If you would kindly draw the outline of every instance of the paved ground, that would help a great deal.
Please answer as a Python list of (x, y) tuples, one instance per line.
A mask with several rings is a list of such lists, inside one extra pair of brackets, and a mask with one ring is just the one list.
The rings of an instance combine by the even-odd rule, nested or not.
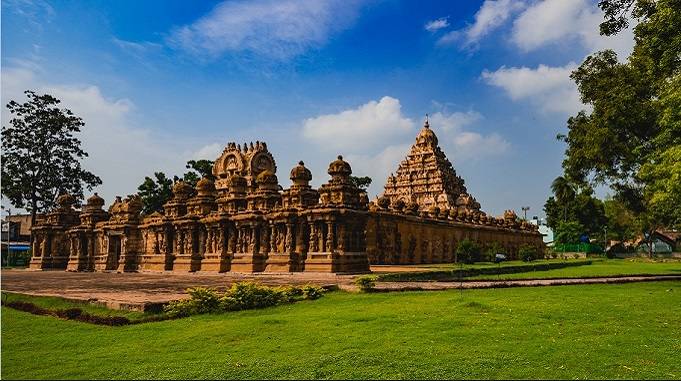
[[(69, 299), (87, 301), (113, 308), (139, 310), (184, 297), (186, 288), (193, 286), (204, 286), (222, 290), (229, 287), (233, 282), (248, 280), (268, 285), (303, 284), (310, 283), (322, 286), (336, 286), (348, 290), (356, 290), (353, 281), (356, 275), (340, 275), (320, 273), (268, 273), (250, 274), (228, 273), (219, 274), (211, 273), (188, 273), (184, 274), (172, 273), (79, 273), (56, 271), (3, 270), (1, 276), (2, 290), (37, 295), (63, 297)], [(425, 282), (379, 282), (376, 287), (379, 291), (434, 290), (470, 288), (517, 287), (574, 284), (615, 283), (666, 280), (681, 280), (681, 275), (674, 276), (622, 277), (613, 277), (577, 279), (523, 280), (501, 281)], [(393, 266), (383, 268), (375, 268), (378, 272), (395, 270)], [(411, 270), (424, 268), (409, 267)]]
[(352, 287), (354, 276), (319, 273), (266, 273), (250, 274), (228, 273), (153, 273), (149, 272), (137, 273), (109, 273), (15, 270), (2, 270), (2, 290), (42, 296), (57, 296), (71, 299), (95, 301), (112, 308), (127, 309), (139, 309), (145, 304), (161, 303), (181, 298), (185, 295), (185, 289), (192, 286), (212, 287), (221, 290), (228, 288), (233, 282), (249, 280), (268, 285), (305, 284), (309, 283), (324, 286), (335, 286)]

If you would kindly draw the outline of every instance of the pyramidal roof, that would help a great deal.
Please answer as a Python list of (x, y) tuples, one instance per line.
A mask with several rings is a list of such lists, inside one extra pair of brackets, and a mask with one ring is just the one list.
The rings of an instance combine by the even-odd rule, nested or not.
[(417, 135), (415, 144), (411, 148), (405, 159), (400, 163), (397, 171), (389, 176), (384, 187), (384, 196), (390, 198), (393, 204), (399, 200), (409, 203), (417, 203), (421, 209), (436, 206), (445, 209), (459, 208), (473, 210), (479, 210), (480, 206), (474, 198), (468, 194), (462, 178), (457, 175), (452, 165), (438, 145), (437, 137), (426, 119), (423, 127)]

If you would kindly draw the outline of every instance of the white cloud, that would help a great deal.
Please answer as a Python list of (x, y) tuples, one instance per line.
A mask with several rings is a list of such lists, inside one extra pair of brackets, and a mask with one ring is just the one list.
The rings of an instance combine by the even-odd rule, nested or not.
[(359, 176), (368, 176), (372, 179), (372, 183), (368, 190), (369, 197), (373, 198), (378, 195), (382, 194), (385, 182), (389, 174), (394, 172), (398, 167), (400, 161), (404, 159), (410, 148), (411, 144), (403, 143), (405, 144), (392, 145), (385, 148), (376, 154), (359, 154), (347, 155), (346, 159), (351, 165), (353, 170), (353, 174)]
[[(184, 172), (186, 160), (197, 157), (191, 154), (197, 149), (184, 139), (168, 137), (154, 131), (138, 127), (133, 120), (134, 103), (127, 99), (108, 99), (101, 91), (99, 87), (92, 85), (65, 85), (45, 83), (39, 79), (33, 71), (20, 67), (2, 67), (2, 103), (6, 103), (11, 99), (21, 102), (25, 100), (24, 90), (31, 89), (41, 93), (51, 94), (62, 101), (60, 107), (70, 108), (77, 116), (83, 117), (85, 124), (80, 133), (75, 136), (82, 140), (82, 147), (89, 155), (83, 162), (83, 166), (100, 177), (104, 183), (96, 190), (109, 204), (116, 195), (125, 195), (135, 193), (144, 176), (152, 175), (154, 171), (164, 171), (168, 176)], [(7, 123), (11, 116), (3, 107), (2, 124)], [(198, 153), (208, 152), (208, 148), (204, 147)]]
[(516, 11), (520, 9), (524, 6), (523, 2), (512, 0), (486, 0), (474, 16), (474, 23), (463, 29), (450, 32), (443, 36), (438, 42), (442, 44), (452, 43), (456, 41), (463, 40), (464, 47), (474, 45), (482, 38), (500, 26)]
[(499, 155), (508, 152), (511, 146), (509, 142), (504, 139), (501, 135), (495, 133), (485, 136), (475, 132), (463, 131), (454, 137), (455, 152), (455, 156), (457, 159), (466, 158), (479, 158), (487, 156)]
[(551, 67), (544, 65), (540, 65), (535, 69), (524, 67), (514, 67), (508, 68), (504, 67), (492, 72), (484, 70), (481, 77), (489, 84), (503, 89), (510, 98), (515, 101), (522, 100), (528, 100), (547, 112), (556, 112), (573, 113), (586, 107), (581, 103), (575, 83), (569, 77), (571, 72), (578, 66), (572, 62), (562, 67)]
[(482, 119), (482, 115), (475, 111), (471, 110), (466, 112), (455, 112), (447, 115), (441, 112), (436, 112), (430, 116), (430, 121), (433, 126), (437, 126), (445, 131), (457, 131), (466, 126)]
[(451, 149), (450, 155), (457, 160), (468, 159), (481, 159), (485, 157), (497, 155), (506, 153), (510, 147), (510, 143), (497, 133), (493, 133), (489, 135), (483, 135), (477, 132), (465, 130), (464, 128), (482, 120), (483, 116), (479, 113), (472, 110), (465, 112), (456, 112), (450, 113), (436, 112), (430, 116), (430, 125), (439, 134), (439, 141), (444, 150)]
[(354, 20), (357, 6), (357, 1), (344, 2), (337, 0), (322, 1), (318, 0), (238, 0), (236, 1), (224, 1), (216, 6), (211, 12), (192, 23), (175, 29), (171, 33), (168, 40), (171, 45), (187, 51), (200, 57), (215, 58), (229, 52), (247, 52), (268, 58), (284, 60), (301, 54), (309, 49), (318, 47), (324, 44), (332, 34), (345, 28)]
[(360, 150), (381, 144), (394, 137), (403, 135), (413, 130), (414, 122), (402, 114), (400, 100), (387, 96), (385, 96), (378, 101), (371, 101), (354, 109), (346, 110), (339, 113), (323, 115), (305, 120), (303, 126), (302, 133), (305, 138), (318, 144), (333, 148), (342, 148), (348, 152)]
[(425, 24), (424, 29), (430, 32), (435, 32), (441, 29), (446, 28), (449, 26), (448, 18), (447, 17), (443, 17), (435, 20), (429, 21), (429, 22)]
[(587, 0), (544, 0), (535, 3), (522, 12), (514, 21), (511, 37), (511, 41), (517, 46), (525, 51), (531, 51), (549, 44), (561, 43), (572, 40), (578, 40), (584, 48), (591, 52), (608, 48), (615, 50), (622, 60), (631, 53), (634, 44), (632, 26), (613, 37), (601, 36), (599, 32), (599, 25), (603, 20), (602, 12), (595, 3)]
[(218, 158), (221, 154), (225, 146), (217, 143), (212, 143), (202, 147), (192, 154), (191, 156), (197, 160), (201, 159), (214, 160)]

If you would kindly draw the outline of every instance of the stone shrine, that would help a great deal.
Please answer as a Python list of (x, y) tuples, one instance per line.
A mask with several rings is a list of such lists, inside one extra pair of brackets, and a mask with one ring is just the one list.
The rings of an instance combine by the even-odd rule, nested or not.
[(60, 196), (55, 209), (33, 227), (33, 256), (29, 267), (35, 269), (62, 269), (71, 271), (282, 272), (315, 272), (356, 273), (369, 272), (369, 264), (408, 264), (454, 262), (457, 242), (469, 238), (483, 246), (498, 245), (512, 258), (521, 245), (531, 245), (543, 251), (542, 238), (534, 225), (519, 220), (513, 211), (506, 211), (502, 217), (490, 217), (480, 210), (480, 205), (467, 191), (464, 183), (438, 145), (437, 137), (426, 120), (405, 160), (400, 163), (396, 173), (388, 178), (384, 195), (370, 203), (367, 194), (352, 184), (352, 167), (340, 156), (328, 166), (329, 181), (316, 190), (309, 185), (312, 175), (301, 160), (290, 172), (291, 187), (282, 190), (278, 180), (275, 161), (264, 142), (245, 144), (228, 143), (223, 152), (214, 162), (213, 173), (215, 181), (202, 177), (194, 187), (179, 180), (172, 187), (172, 198), (165, 203), (162, 211), (143, 216), (140, 196), (117, 197), (106, 212), (103, 208), (105, 201), (95, 193), (80, 211), (74, 210), (75, 199), (69, 195)]

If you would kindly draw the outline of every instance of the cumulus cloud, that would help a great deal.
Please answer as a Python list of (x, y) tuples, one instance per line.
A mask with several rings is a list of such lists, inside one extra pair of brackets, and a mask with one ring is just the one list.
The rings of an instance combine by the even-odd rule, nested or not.
[(454, 137), (455, 155), (458, 159), (465, 158), (479, 158), (487, 156), (499, 155), (508, 152), (511, 146), (510, 143), (497, 133), (493, 133), (486, 136), (476, 132), (462, 131)]
[(385, 96), (378, 101), (371, 101), (354, 109), (347, 110), (334, 114), (328, 114), (306, 119), (303, 124), (302, 134), (307, 140), (333, 148), (342, 148), (346, 150), (360, 150), (383, 144), (390, 139), (398, 136), (402, 136), (413, 129), (414, 122), (402, 114), (400, 100), (387, 96)]
[(573, 62), (561, 67), (553, 67), (541, 65), (534, 69), (526, 67), (502, 67), (495, 71), (483, 71), (482, 78), (490, 85), (501, 88), (513, 101), (528, 100), (547, 112), (554, 112), (573, 113), (586, 107), (581, 103), (575, 83), (569, 78), (570, 73), (578, 66)]
[(394, 172), (398, 167), (399, 163), (404, 159), (411, 145), (407, 143), (392, 145), (387, 147), (375, 154), (355, 154), (347, 155), (346, 159), (351, 163), (353, 170), (353, 174), (360, 176), (368, 176), (372, 178), (372, 183), (368, 191), (369, 197), (373, 198), (383, 192), (383, 186), (389, 174)]
[(485, 36), (500, 26), (516, 11), (520, 9), (524, 6), (522, 2), (511, 0), (485, 0), (480, 9), (476, 12), (473, 23), (465, 28), (447, 33), (438, 42), (442, 44), (446, 44), (458, 41), (463, 41), (464, 46), (470, 46), (474, 45)]
[(535, 3), (523, 11), (514, 21), (510, 40), (517, 46), (525, 51), (530, 51), (551, 44), (562, 42), (566, 40), (576, 40), (586, 49), (590, 52), (609, 48), (615, 50), (622, 59), (631, 53), (634, 44), (632, 26), (615, 36), (609, 37), (599, 35), (599, 25), (603, 20), (602, 12), (595, 3), (587, 0), (543, 0)]
[(480, 113), (472, 110), (465, 112), (455, 112), (451, 113), (437, 112), (430, 116), (430, 125), (438, 132), (440, 137), (439, 141), (445, 150), (449, 149), (452, 157), (458, 160), (465, 159), (481, 159), (485, 157), (497, 155), (506, 153), (510, 147), (510, 143), (497, 133), (485, 135), (470, 130), (465, 128), (484, 119)]
[(429, 22), (425, 24), (424, 29), (430, 32), (435, 32), (441, 29), (446, 28), (449, 26), (449, 22), (447, 17), (443, 17), (435, 20), (429, 21)]
[(466, 112), (455, 112), (448, 114), (441, 112), (436, 112), (430, 116), (431, 125), (437, 126), (446, 132), (451, 131), (458, 131), (465, 126), (473, 123), (482, 119), (482, 115), (475, 111), (471, 110)]
[(267, 58), (284, 60), (301, 54), (310, 49), (322, 46), (333, 33), (340, 31), (350, 25), (356, 16), (358, 1), (322, 0), (238, 0), (221, 2), (212, 11), (189, 25), (179, 27), (171, 32), (168, 41), (171, 45), (201, 57), (215, 58), (229, 52), (247, 52)]
[[(24, 90), (29, 89), (53, 95), (63, 102), (59, 106), (71, 109), (75, 114), (83, 118), (85, 125), (77, 136), (82, 142), (82, 147), (89, 155), (83, 162), (84, 167), (102, 178), (103, 184), (97, 190), (108, 202), (112, 201), (115, 195), (125, 195), (135, 193), (143, 178), (157, 171), (163, 171), (169, 175), (181, 173), (187, 160), (195, 158), (196, 148), (185, 140), (164, 136), (158, 132), (138, 127), (133, 119), (134, 103), (128, 99), (111, 99), (105, 96), (99, 87), (89, 84), (75, 85), (52, 84), (43, 81), (30, 69), (23, 67), (2, 67), (2, 103), (6, 103), (11, 99), (21, 102), (25, 100)], [(6, 125), (12, 115), (3, 111), (2, 124)], [(209, 151), (205, 147), (199, 153)]]
[(222, 153), (225, 146), (217, 143), (211, 143), (200, 148), (191, 155), (191, 156), (197, 160), (202, 159), (210, 160), (214, 160), (218, 158)]

